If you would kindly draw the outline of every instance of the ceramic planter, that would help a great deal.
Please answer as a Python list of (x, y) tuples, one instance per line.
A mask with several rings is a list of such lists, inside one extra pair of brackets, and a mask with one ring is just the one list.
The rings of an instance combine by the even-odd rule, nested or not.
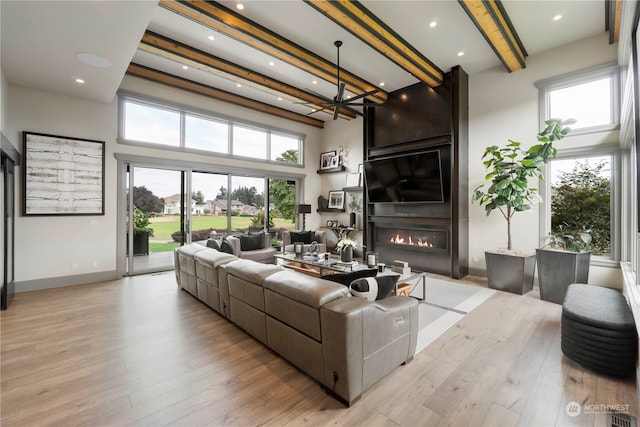
[(587, 283), (588, 279), (591, 251), (577, 253), (543, 249), (537, 249), (538, 279), (540, 291), (540, 299), (547, 301), (562, 304), (569, 285), (575, 283)]
[(488, 284), (489, 288), (508, 292), (521, 295), (530, 292), (533, 287), (533, 282), (535, 270), (536, 254), (526, 256), (502, 254), (493, 252), (485, 252), (485, 258), (487, 270)]

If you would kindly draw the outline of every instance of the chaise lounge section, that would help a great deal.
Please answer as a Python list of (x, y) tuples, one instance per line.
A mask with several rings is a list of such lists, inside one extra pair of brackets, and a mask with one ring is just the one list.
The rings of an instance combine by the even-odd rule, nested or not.
[[(341, 284), (275, 266), (235, 257), (198, 244), (176, 248), (176, 276), (180, 287), (188, 291), (191, 283), (196, 283), (196, 293), (190, 293), (319, 382), (333, 395), (349, 406), (357, 401), (364, 392), (399, 366), (410, 361), (415, 353), (418, 329), (418, 302), (410, 297), (394, 296), (378, 301), (370, 301), (349, 295), (349, 288)], [(207, 292), (198, 292), (202, 288)]]

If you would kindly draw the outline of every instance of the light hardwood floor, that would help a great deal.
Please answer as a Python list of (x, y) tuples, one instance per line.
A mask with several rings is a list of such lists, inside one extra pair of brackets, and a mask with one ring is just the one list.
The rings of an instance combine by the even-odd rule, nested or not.
[(88, 285), (17, 294), (9, 310), (1, 313), (1, 426), (93, 426), (232, 425), (317, 426), (334, 425), (357, 426), (551, 426), (556, 425), (605, 426), (606, 414), (591, 410), (570, 418), (565, 409), (569, 402), (590, 405), (629, 405), (629, 414), (639, 414), (635, 382), (616, 380), (588, 372), (564, 358), (560, 349), (560, 306), (530, 297), (497, 292), (413, 359), (366, 392), (360, 401), (348, 409), (326, 393), (312, 379), (176, 286), (173, 271)]

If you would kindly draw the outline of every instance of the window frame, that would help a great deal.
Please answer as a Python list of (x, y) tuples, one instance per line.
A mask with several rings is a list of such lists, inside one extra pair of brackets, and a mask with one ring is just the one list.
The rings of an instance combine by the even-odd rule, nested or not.
[(611, 114), (613, 123), (582, 128), (573, 129), (569, 136), (585, 135), (594, 133), (612, 131), (620, 128), (620, 70), (617, 63), (608, 63), (538, 81), (535, 84), (539, 91), (539, 115), (540, 121), (539, 126), (540, 130), (545, 128), (544, 122), (550, 118), (550, 92), (599, 80), (605, 77), (611, 77), (611, 97), (610, 101), (612, 108)]
[[(221, 158), (230, 158), (255, 162), (293, 167), (304, 168), (304, 156), (305, 134), (236, 118), (193, 107), (173, 103), (139, 94), (123, 91), (118, 91), (118, 132), (117, 143), (127, 145), (196, 154)], [(125, 123), (124, 104), (129, 102), (180, 113), (180, 142), (178, 147), (159, 143), (155, 143), (136, 140), (131, 140), (124, 138)], [(185, 145), (185, 124), (187, 115), (198, 117), (228, 124), (229, 129), (228, 138), (228, 153), (224, 153), (187, 147)], [(267, 132), (266, 158), (249, 157), (233, 154), (233, 125), (235, 125)], [(271, 160), (271, 146), (270, 142), (272, 133), (289, 136), (298, 139), (298, 164), (275, 160)]]

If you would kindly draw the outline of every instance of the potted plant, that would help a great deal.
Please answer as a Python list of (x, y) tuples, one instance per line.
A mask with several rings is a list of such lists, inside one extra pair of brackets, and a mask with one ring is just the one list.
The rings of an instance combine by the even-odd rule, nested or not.
[(573, 283), (587, 283), (588, 279), (591, 253), (591, 242), (592, 238), (588, 230), (572, 233), (561, 226), (559, 231), (550, 233), (544, 239), (545, 247), (536, 249), (536, 253), (538, 269), (538, 279), (541, 299), (559, 304), (563, 303), (569, 285)]
[(472, 201), (477, 202), (485, 208), (487, 216), (496, 209), (500, 211), (507, 223), (507, 248), (493, 251), (485, 251), (489, 287), (514, 293), (523, 294), (532, 290), (535, 267), (535, 253), (525, 253), (513, 250), (512, 245), (511, 220), (515, 213), (531, 209), (532, 205), (540, 200), (537, 188), (530, 185), (529, 179), (543, 179), (543, 166), (557, 154), (553, 143), (562, 139), (571, 131), (568, 125), (575, 124), (575, 120), (550, 119), (545, 122), (546, 128), (536, 136), (539, 143), (524, 151), (520, 142), (509, 140), (508, 144), (502, 148), (495, 145), (486, 148), (483, 157), (483, 164), (487, 171), (485, 179), (491, 183), (486, 190), (484, 184), (477, 187), (473, 192)]
[(358, 242), (348, 237), (344, 236), (338, 241), (336, 245), (336, 249), (340, 252), (341, 256), (341, 262), (351, 262), (353, 259), (353, 251), (358, 247)]
[(134, 233), (133, 240), (133, 255), (148, 254), (149, 252), (149, 237), (152, 236), (154, 232), (149, 219), (149, 214), (136, 207), (133, 214), (133, 229)]

